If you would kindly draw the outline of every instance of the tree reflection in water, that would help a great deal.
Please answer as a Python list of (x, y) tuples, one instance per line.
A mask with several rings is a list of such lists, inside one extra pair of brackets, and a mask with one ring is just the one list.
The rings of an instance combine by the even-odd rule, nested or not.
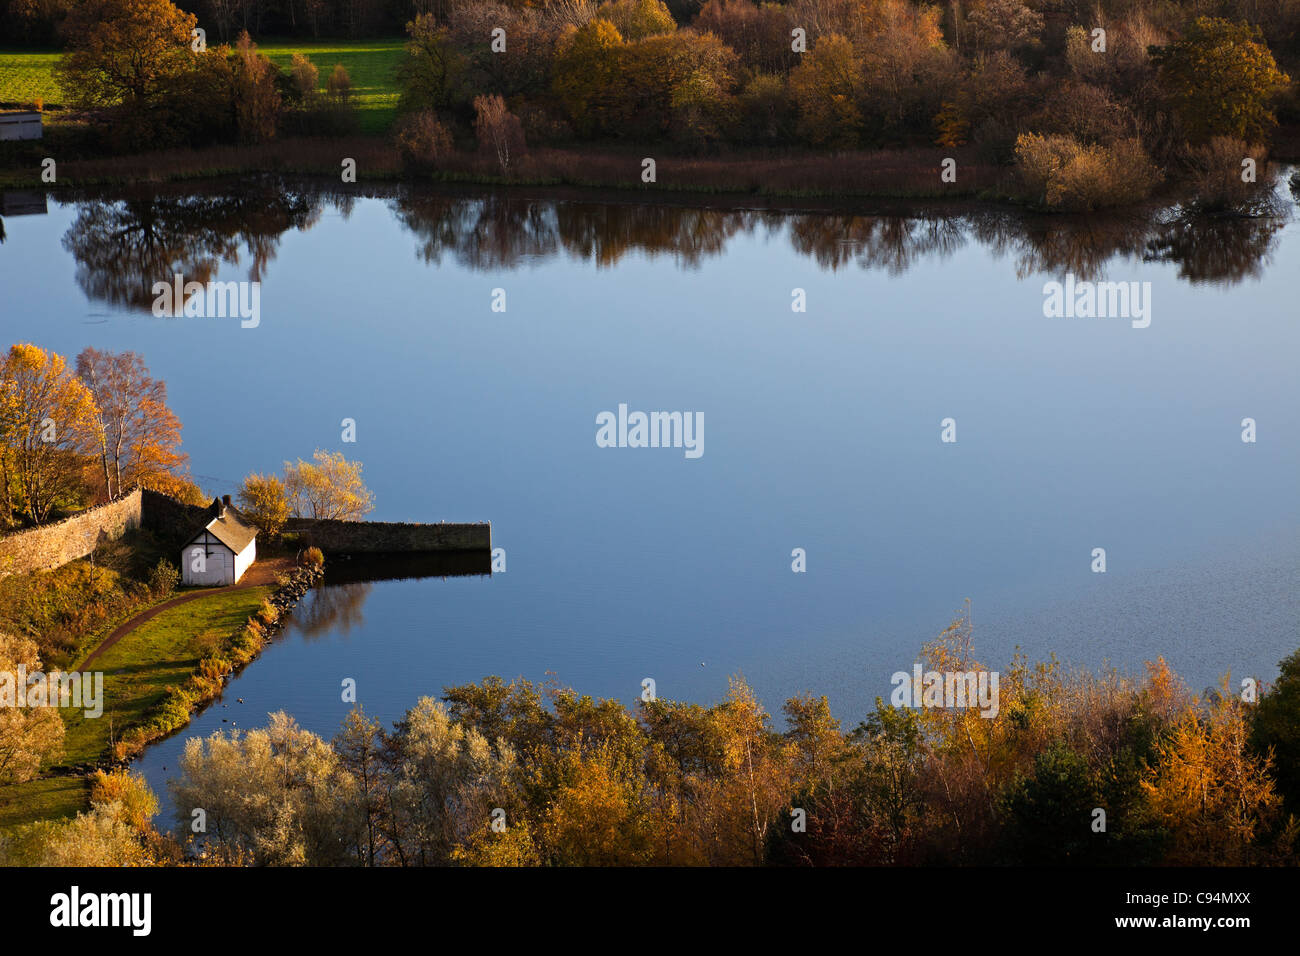
[[(1194, 283), (1230, 284), (1258, 275), (1269, 261), (1279, 233), (1294, 213), (1295, 200), (1277, 187), (1267, 214), (1248, 218), (1206, 217), (1175, 208), (1092, 216), (1046, 216), (993, 207), (921, 207), (901, 213), (715, 208), (699, 204), (530, 198), (518, 193), (462, 196), (411, 188), (375, 189), (291, 185), (271, 178), (186, 192), (181, 186), (73, 197), (77, 214), (62, 243), (76, 261), (78, 282), (88, 297), (115, 305), (148, 309), (153, 301), (152, 285), (178, 274), (200, 283), (216, 278), (222, 267), (247, 264), (247, 279), (264, 281), (281, 236), (290, 230), (310, 231), (327, 205), (347, 216), (360, 198), (384, 199), (397, 219), (415, 238), (417, 258), (433, 266), (449, 261), (473, 270), (515, 269), (562, 255), (608, 269), (630, 255), (671, 257), (679, 267), (693, 269), (725, 253), (731, 239), (740, 235), (786, 238), (794, 251), (830, 271), (854, 268), (900, 276), (921, 261), (947, 258), (973, 241), (998, 258), (1010, 258), (1020, 279), (1041, 274), (1096, 278), (1123, 261), (1177, 264), (1179, 278)], [(1292, 179), (1292, 193), (1300, 191), (1300, 179)]]

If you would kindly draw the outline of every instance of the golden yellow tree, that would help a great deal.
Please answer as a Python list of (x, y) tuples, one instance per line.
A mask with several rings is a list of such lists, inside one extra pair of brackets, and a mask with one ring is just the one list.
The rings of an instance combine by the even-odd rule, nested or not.
[(41, 666), (35, 642), (0, 632), (0, 681), (10, 684), (0, 696), (11, 696), (0, 708), (0, 785), (31, 780), (44, 761), (61, 756), (64, 737), (64, 724), (57, 708), (50, 706), (27, 707), (26, 688), (17, 684), (18, 667), (22, 666), (30, 674), (39, 673)]
[(322, 519), (359, 520), (374, 508), (373, 495), (361, 479), (362, 463), (355, 461), (348, 461), (341, 452), (331, 453), (317, 449), (311, 463), (300, 460), (295, 464), (285, 463), (285, 490), (294, 516)]
[(90, 392), (70, 370), (62, 356), (31, 344), (13, 344), (0, 368), (0, 394), (4, 394), (4, 419), (0, 423), (0, 481), (16, 490), (20, 507), (34, 524), (42, 524), (58, 504), (75, 504), (81, 486), (82, 474), (94, 432), (95, 406)]
[(1276, 819), (1281, 803), (1270, 774), (1271, 759), (1253, 754), (1247, 746), (1248, 731), (1243, 705), (1227, 693), (1226, 681), (1223, 691), (1203, 714), (1188, 710), (1174, 726), (1169, 738), (1159, 745), (1157, 762), (1143, 786), (1153, 816), (1169, 832), (1172, 843), (1166, 861), (1179, 865), (1243, 865), (1258, 861), (1256, 841)]

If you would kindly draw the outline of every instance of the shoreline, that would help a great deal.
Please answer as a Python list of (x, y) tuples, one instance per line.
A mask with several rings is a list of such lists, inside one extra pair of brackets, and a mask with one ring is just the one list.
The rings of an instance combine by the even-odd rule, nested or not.
[[(714, 208), (833, 213), (858, 210), (869, 202), (877, 213), (913, 213), (917, 204), (1002, 210), (1058, 218), (1139, 216), (1180, 203), (1187, 195), (1187, 184), (1169, 180), (1146, 200), (1084, 212), (1038, 208), (1015, 193), (1013, 169), (972, 159), (973, 149), (914, 148), (826, 154), (805, 152), (698, 157), (667, 155), (657, 158), (657, 182), (640, 182), (641, 150), (546, 148), (529, 152), (513, 175), (501, 175), (490, 158), (474, 153), (456, 153), (443, 169), (418, 172), (404, 166), (395, 148), (378, 138), (361, 136), (338, 140), (294, 138), (256, 146), (218, 146), (59, 162), (56, 182), (42, 182), (38, 164), (0, 167), (0, 191), (59, 193), (91, 190), (170, 186), (254, 177), (279, 176), (311, 181), (313, 186), (360, 193), (369, 187), (428, 189), (448, 193), (480, 194), (485, 190), (522, 191), (559, 199), (638, 203), (684, 203)], [(958, 182), (941, 183), (939, 162), (950, 154), (958, 160)], [(1269, 155), (1269, 164), (1283, 170), (1300, 164), (1300, 157), (1288, 151)], [(356, 181), (343, 182), (339, 172), (342, 156), (356, 160)]]
[[(55, 182), (42, 182), (40, 162), (45, 154), (59, 152), (49, 139), (28, 144), (27, 162), (0, 167), (0, 189), (64, 189), (180, 182), (237, 175), (280, 174), (333, 178), (342, 187), (341, 165), (344, 158), (356, 160), (356, 186), (366, 181), (418, 185), (575, 188), (655, 195), (738, 196), (828, 200), (881, 199), (975, 199), (1011, 202), (1009, 168), (980, 160), (973, 148), (914, 148), (834, 153), (760, 151), (707, 156), (670, 155), (651, 148), (535, 148), (525, 155), (510, 175), (503, 175), (492, 158), (470, 152), (455, 152), (440, 168), (418, 171), (405, 166), (396, 148), (381, 138), (360, 136), (341, 139), (289, 138), (254, 146), (216, 146), (199, 149), (177, 149), (112, 157), (58, 160)], [(956, 183), (942, 183), (940, 163), (950, 157), (958, 161)], [(656, 159), (656, 182), (642, 183), (642, 160)]]

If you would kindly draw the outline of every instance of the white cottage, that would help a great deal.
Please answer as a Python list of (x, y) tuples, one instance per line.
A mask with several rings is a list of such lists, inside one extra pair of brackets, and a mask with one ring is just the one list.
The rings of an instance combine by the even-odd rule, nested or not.
[(234, 585), (256, 559), (256, 541), (257, 529), (245, 522), (227, 497), (213, 502), (211, 520), (185, 544), (181, 555), (182, 581), (184, 585), (207, 586)]

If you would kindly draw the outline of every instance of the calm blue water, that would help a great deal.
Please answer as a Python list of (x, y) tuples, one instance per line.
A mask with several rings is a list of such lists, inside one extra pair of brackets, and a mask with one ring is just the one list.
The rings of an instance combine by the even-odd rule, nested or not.
[[(1131, 668), (1162, 654), (1196, 691), (1228, 672), (1272, 678), (1278, 659), (1300, 646), (1300, 384), (1294, 371), (1300, 350), (1300, 227), (1288, 219), (1242, 227), (1243, 234), (1132, 223), (1005, 221), (987, 213), (923, 219), (697, 210), (648, 206), (380, 196), (308, 201), (279, 220), (227, 207), (241, 192), (214, 190), (194, 210), (140, 198), (133, 204), (50, 203), (48, 214), (5, 218), (0, 261), (4, 333), (72, 355), (86, 346), (141, 352), (181, 418), (194, 473), (210, 493), (231, 493), (241, 477), (326, 448), (361, 459), (382, 520), (490, 520), (508, 571), (488, 577), (376, 582), (317, 592), (289, 628), (185, 733), (152, 749), (140, 765), (159, 787), (188, 735), (255, 725), (281, 707), (328, 736), (346, 713), (339, 682), (355, 677), (366, 710), (390, 722), (422, 695), (492, 674), (557, 679), (590, 694), (633, 700), (648, 675), (662, 697), (715, 702), (742, 672), (773, 712), (794, 692), (824, 693), (850, 726), (969, 598), (984, 663), (1004, 666), (1017, 645), (1031, 657)], [(159, 319), (127, 303), (174, 264), (262, 282), (260, 326), (246, 330), (234, 319)], [(1042, 283), (1076, 275), (1152, 283), (1151, 327), (1134, 330), (1127, 319), (1045, 319)], [(702, 412), (705, 454), (689, 461), (680, 449), (597, 448), (595, 415), (618, 408)], [(357, 444), (340, 443), (341, 419), (357, 420)], [(1108, 573), (1090, 572), (1092, 548), (1106, 548)], [(957, 443), (939, 441), (943, 418), (957, 420)], [(1239, 440), (1244, 417), (1258, 421), (1257, 443)], [(794, 547), (807, 549), (807, 573), (791, 573)], [(807, 313), (791, 312), (793, 288), (806, 289)], [(493, 289), (505, 289), (507, 311), (491, 311)]]

